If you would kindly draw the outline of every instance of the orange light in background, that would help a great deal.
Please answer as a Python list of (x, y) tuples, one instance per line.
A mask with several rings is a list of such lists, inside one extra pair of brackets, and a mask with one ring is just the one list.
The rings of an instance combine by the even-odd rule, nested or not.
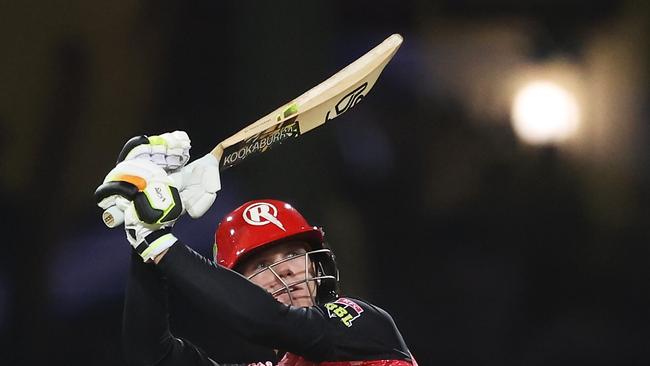
[(518, 137), (529, 144), (552, 144), (564, 141), (576, 133), (580, 122), (580, 110), (576, 97), (571, 93), (556, 83), (545, 80), (537, 80), (524, 85), (516, 94), (512, 106), (511, 114), (513, 127)]

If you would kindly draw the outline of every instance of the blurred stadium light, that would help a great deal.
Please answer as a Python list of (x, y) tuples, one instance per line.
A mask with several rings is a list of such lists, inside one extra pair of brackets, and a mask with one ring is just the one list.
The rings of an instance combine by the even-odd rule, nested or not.
[(524, 86), (515, 97), (512, 108), (512, 121), (515, 132), (524, 141), (533, 144), (543, 144), (561, 142), (572, 136), (577, 130), (580, 118), (580, 111), (575, 96), (561, 86), (551, 81), (534, 81)]

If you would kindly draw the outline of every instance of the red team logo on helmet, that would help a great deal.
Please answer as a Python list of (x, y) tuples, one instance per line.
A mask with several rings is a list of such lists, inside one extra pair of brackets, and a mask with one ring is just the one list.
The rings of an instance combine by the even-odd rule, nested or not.
[(269, 203), (265, 202), (259, 202), (250, 205), (246, 207), (243, 213), (243, 217), (245, 221), (249, 224), (257, 226), (265, 225), (270, 223), (276, 226), (284, 231), (286, 231), (282, 224), (277, 218), (278, 213), (277, 208), (273, 205)]

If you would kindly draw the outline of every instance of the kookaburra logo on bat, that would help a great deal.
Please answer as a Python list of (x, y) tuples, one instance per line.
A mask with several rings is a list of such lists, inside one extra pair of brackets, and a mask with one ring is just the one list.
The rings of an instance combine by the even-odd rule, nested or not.
[[(364, 83), (343, 97), (335, 106), (334, 110), (335, 114), (332, 118), (336, 117), (345, 112), (354, 106), (362, 100), (365, 95), (361, 93), (367, 88), (368, 83), (364, 81)], [(333, 111), (328, 111), (325, 117), (325, 121), (329, 121), (331, 119), (329, 114)]]
[(263, 152), (275, 145), (281, 143), (290, 138), (294, 138), (300, 135), (299, 126), (294, 117), (279, 125), (275, 125), (247, 139), (236, 145), (231, 146), (224, 152), (223, 167), (229, 167), (236, 164), (240, 161), (245, 159), (249, 156)]

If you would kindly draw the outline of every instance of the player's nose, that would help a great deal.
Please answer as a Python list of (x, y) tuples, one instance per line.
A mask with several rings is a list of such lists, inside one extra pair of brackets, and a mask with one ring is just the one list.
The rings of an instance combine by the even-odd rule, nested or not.
[(276, 271), (280, 277), (281, 278), (283, 279), (291, 277), (295, 275), (295, 272), (290, 263), (286, 262), (282, 263), (281, 263), (277, 266)]

